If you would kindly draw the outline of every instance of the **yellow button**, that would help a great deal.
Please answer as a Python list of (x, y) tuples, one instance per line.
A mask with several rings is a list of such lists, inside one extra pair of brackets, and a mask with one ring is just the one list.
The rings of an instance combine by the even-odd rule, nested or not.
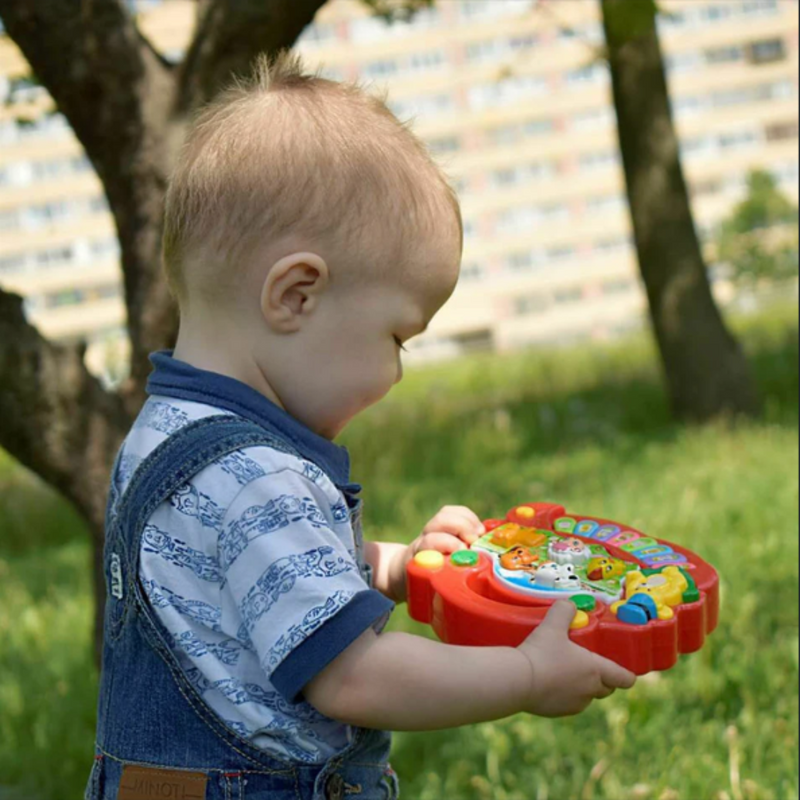
[(443, 566), (445, 560), (444, 556), (441, 552), (433, 550), (424, 550), (417, 553), (414, 557), (414, 562), (425, 569), (437, 569)]
[(572, 623), (570, 625), (570, 629), (578, 629), (588, 626), (589, 618), (586, 612), (579, 610), (577, 610), (573, 619)]
[(533, 518), (535, 515), (535, 511), (529, 507), (524, 506), (522, 507), (518, 507), (514, 510), (518, 516), (525, 518)]

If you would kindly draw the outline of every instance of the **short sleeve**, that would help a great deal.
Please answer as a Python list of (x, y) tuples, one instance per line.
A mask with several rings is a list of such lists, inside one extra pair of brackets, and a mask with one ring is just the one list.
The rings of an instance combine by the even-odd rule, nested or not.
[(357, 638), (392, 609), (394, 604), (378, 591), (371, 589), (362, 577), (354, 557), (352, 531), (339, 512), (340, 505), (309, 477), (288, 467), (255, 479), (244, 486), (225, 512), (217, 545), (223, 584), (223, 613), (232, 613), (238, 616), (238, 638), (253, 648), (270, 682), (290, 703), (298, 700), (303, 687)]

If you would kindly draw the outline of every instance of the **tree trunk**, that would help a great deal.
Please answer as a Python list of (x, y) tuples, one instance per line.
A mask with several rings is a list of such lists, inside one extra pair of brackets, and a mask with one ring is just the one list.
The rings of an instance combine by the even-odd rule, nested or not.
[(103, 568), (104, 521), (106, 498), (113, 459), (143, 400), (150, 352), (169, 346), (176, 334), (177, 316), (160, 269), (161, 219), (167, 176), (182, 141), (187, 120), (196, 107), (213, 96), (235, 74), (245, 74), (256, 54), (290, 47), (326, 0), (199, 0), (196, 32), (182, 64), (170, 65), (141, 34), (122, 0), (94, 0), (90, 3), (60, 0), (0, 0), (0, 15), (6, 30), (69, 122), (102, 181), (119, 236), (131, 358), (130, 376), (118, 392), (107, 392), (84, 367), (82, 346), (59, 346), (47, 341), (25, 320), (20, 297), (0, 291), (0, 446), (62, 493), (86, 520), (92, 541), (95, 599), (95, 661), (100, 663), (105, 592)]
[(656, 6), (653, 0), (601, 0), (620, 144), (639, 263), (649, 302), (651, 320), (659, 348), (673, 412), (677, 418), (702, 421), (723, 414), (757, 414), (759, 401), (749, 369), (739, 345), (726, 328), (712, 296), (706, 268), (693, 221), (669, 103), (664, 67), (655, 25)]

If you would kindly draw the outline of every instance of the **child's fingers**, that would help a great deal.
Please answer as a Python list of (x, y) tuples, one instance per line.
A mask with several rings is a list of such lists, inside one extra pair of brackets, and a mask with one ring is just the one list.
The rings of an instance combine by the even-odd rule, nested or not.
[(467, 548), (467, 545), (460, 539), (448, 533), (431, 533), (422, 536), (419, 541), (419, 550), (423, 550), (427, 549), (434, 550), (447, 554)]
[(475, 541), (485, 532), (483, 526), (477, 518), (464, 513), (461, 507), (445, 507), (432, 519), (426, 525), (423, 529), (422, 534), (442, 532), (449, 533), (462, 539), (469, 544)]
[(613, 690), (619, 688), (627, 689), (632, 687), (636, 680), (636, 675), (628, 670), (622, 667), (615, 662), (600, 656), (596, 656), (599, 665), (600, 673), (600, 679), (604, 687)]

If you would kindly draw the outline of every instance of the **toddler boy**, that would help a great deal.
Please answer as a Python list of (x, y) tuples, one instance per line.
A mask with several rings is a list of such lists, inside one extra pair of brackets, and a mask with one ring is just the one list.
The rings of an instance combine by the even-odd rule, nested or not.
[(522, 711), (548, 716), (577, 713), (595, 699), (634, 683), (632, 673), (568, 641), (573, 605), (557, 603), (543, 624), (519, 647), (454, 647), (405, 633), (381, 633), (393, 605), (405, 599), (405, 565), (422, 548), (451, 552), (465, 547), (484, 532), (478, 517), (465, 506), (441, 508), (410, 545), (362, 542), (359, 487), (350, 481), (347, 451), (332, 442), (350, 419), (383, 397), (402, 376), (400, 353), (406, 340), (423, 331), (452, 292), (458, 276), (463, 231), (457, 199), (421, 143), (379, 100), (354, 87), (305, 74), (298, 60), (284, 55), (271, 64), (261, 61), (252, 80), (228, 90), (203, 111), (187, 138), (167, 193), (163, 261), (182, 316), (175, 351), (154, 354), (147, 401), (119, 453), (111, 479), (105, 555), (108, 591), (95, 763), (86, 798), (344, 798), (396, 798), (397, 779), (388, 764), (389, 730), (428, 730), (494, 719)]

